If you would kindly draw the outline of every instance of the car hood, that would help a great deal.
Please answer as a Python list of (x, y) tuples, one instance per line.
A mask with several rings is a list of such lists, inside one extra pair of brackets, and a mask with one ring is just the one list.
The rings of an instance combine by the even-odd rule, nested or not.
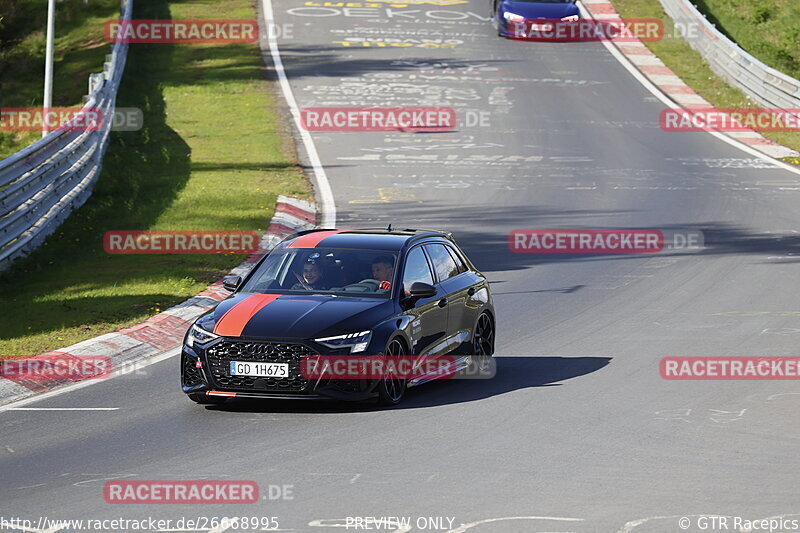
[(285, 295), (238, 293), (220, 303), (215, 309), (197, 321), (201, 328), (219, 335), (231, 337), (308, 339), (372, 329), (379, 322), (391, 314), (395, 305), (388, 299), (366, 298), (317, 295)]
[(522, 2), (510, 0), (504, 0), (503, 5), (505, 10), (524, 17), (533, 19), (537, 18), (550, 19), (559, 19), (569, 16), (579, 14), (579, 11), (576, 5), (571, 3), (552, 3)]

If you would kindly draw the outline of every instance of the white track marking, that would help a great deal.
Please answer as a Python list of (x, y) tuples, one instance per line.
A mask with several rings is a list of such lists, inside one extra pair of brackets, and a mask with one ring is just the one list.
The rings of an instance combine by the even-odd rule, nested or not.
[(49, 408), (21, 407), (13, 407), (8, 410), (13, 411), (115, 411), (120, 409), (117, 407), (98, 407), (76, 408), (65, 407)]
[(780, 397), (785, 396), (796, 395), (800, 395), (800, 392), (790, 392), (788, 393), (782, 393), (774, 394), (768, 397), (766, 401), (772, 401)]
[[(289, 107), (296, 126), (299, 132), (314, 171), (315, 179), (321, 203), (320, 210), (322, 215), (320, 225), (325, 228), (336, 228), (336, 210), (333, 193), (325, 171), (323, 167), (310, 133), (302, 128), (300, 112), (284, 69), (275, 33), (268, 30), (268, 40), (272, 61), (275, 68), (284, 97)], [(266, 27), (271, 28), (275, 23), (271, 0), (261, 0)]]
[[(308, 523), (308, 527), (339, 528), (349, 529), (353, 527), (353, 525), (348, 523), (347, 518), (336, 518), (334, 519), (316, 519)], [(408, 533), (412, 528), (398, 522), (398, 517), (387, 517), (389, 520), (379, 525), (386, 528), (386, 531), (390, 533)], [(395, 527), (399, 529), (387, 529), (390, 527)]]
[[(603, 45), (618, 61), (623, 67), (627, 70), (647, 89), (665, 105), (673, 109), (685, 109), (674, 102), (658, 88), (633, 65), (631, 61), (618, 50), (614, 44), (606, 40), (600, 40)], [(759, 151), (726, 135), (718, 132), (705, 130), (706, 132), (728, 144), (745, 152), (769, 163), (774, 166), (791, 172), (800, 176), (800, 169), (794, 167), (778, 160), (774, 159)], [(582, 3), (578, 2), (578, 6), (584, 18), (593, 18)]]
[(463, 533), (475, 526), (489, 523), (514, 520), (535, 520), (558, 521), (571, 522), (584, 521), (584, 519), (580, 518), (551, 517), (543, 516), (516, 516), (512, 517), (503, 517), (486, 519), (465, 524), (463, 524), (459, 527), (448, 532), (449, 533)]
[(106, 382), (121, 375), (128, 374), (178, 355), (180, 352), (180, 347), (178, 347), (158, 355), (138, 361), (136, 365), (131, 364), (125, 365), (121, 368), (113, 372), (108, 378), (102, 379), (90, 379), (71, 385), (4, 405), (0, 407), (0, 413), (12, 410), (21, 410), (19, 407), (43, 400), (49, 399), (60, 395), (94, 385), (94, 384)]
[(114, 477), (96, 477), (100, 474), (80, 474), (86, 476), (91, 476), (93, 478), (73, 483), (73, 486), (79, 487), (82, 486), (100, 481), (114, 481), (122, 479), (127, 477), (129, 478), (134, 476), (137, 474), (127, 474), (111, 475)]

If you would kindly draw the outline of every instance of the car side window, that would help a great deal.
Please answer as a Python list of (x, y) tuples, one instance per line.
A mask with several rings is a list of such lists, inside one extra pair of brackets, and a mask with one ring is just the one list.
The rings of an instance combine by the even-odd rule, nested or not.
[(467, 271), (468, 269), (465, 263), (462, 258), (450, 245), (446, 247), (452, 257), (457, 266), (458, 270), (458, 274), (462, 273)]
[(443, 281), (458, 274), (459, 272), (458, 267), (444, 245), (440, 244), (432, 244), (426, 245), (426, 249), (431, 259), (439, 281)]
[(403, 287), (404, 291), (409, 292), (413, 283), (418, 282), (433, 284), (433, 277), (429, 265), (421, 247), (418, 246), (410, 251), (407, 257), (403, 277)]

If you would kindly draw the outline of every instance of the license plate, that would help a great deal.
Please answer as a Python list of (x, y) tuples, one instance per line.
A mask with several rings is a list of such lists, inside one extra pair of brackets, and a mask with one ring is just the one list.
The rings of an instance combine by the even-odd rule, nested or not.
[(289, 377), (289, 363), (283, 363), (247, 362), (237, 361), (230, 361), (230, 375), (256, 377), (271, 377), (284, 378)]
[(532, 30), (547, 31), (552, 31), (553, 27), (549, 24), (542, 24), (532, 23), (530, 26), (531, 31)]

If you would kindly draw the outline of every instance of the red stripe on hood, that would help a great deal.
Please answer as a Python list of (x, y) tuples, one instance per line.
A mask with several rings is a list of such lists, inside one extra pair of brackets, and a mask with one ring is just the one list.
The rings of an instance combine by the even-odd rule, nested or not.
[(244, 299), (230, 308), (216, 323), (213, 333), (222, 336), (227, 336), (236, 337), (240, 336), (243, 330), (249, 321), (256, 313), (279, 297), (281, 295), (269, 294), (254, 294)]
[(292, 241), (287, 247), (290, 248), (315, 248), (323, 239), (342, 232), (338, 230), (327, 230), (325, 231), (315, 232), (301, 236)]

